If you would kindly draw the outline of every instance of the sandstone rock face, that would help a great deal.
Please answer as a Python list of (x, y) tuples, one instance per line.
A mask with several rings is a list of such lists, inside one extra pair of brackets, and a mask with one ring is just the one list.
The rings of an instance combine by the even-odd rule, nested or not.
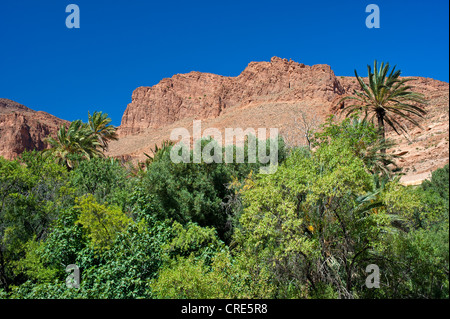
[[(168, 79), (164, 79), (154, 87), (140, 87), (133, 92), (132, 101), (128, 106), (122, 118), (122, 123), (118, 130), (120, 139), (111, 143), (108, 155), (129, 160), (145, 160), (144, 152), (151, 153), (150, 149), (169, 137), (172, 129), (179, 127), (192, 128), (192, 119), (202, 119), (202, 129), (213, 127), (222, 131), (226, 128), (278, 128), (281, 135), (302, 145), (302, 133), (297, 120), (302, 114), (319, 124), (330, 114), (338, 114), (343, 105), (338, 103), (343, 96), (351, 95), (355, 89), (359, 91), (359, 84), (354, 77), (335, 76), (329, 65), (317, 65), (309, 66), (289, 60), (273, 57), (270, 62), (251, 62), (238, 77), (228, 77), (205, 73), (194, 72), (176, 75)], [(427, 177), (431, 171), (443, 166), (449, 162), (449, 83), (421, 77), (413, 77), (417, 80), (409, 82), (414, 91), (423, 93), (429, 102), (425, 107), (428, 113), (424, 118), (419, 120), (422, 129), (407, 125), (411, 130), (408, 136), (399, 136), (389, 130), (387, 136), (397, 142), (396, 147), (390, 151), (394, 153), (407, 152), (398, 164), (403, 167), (406, 174), (403, 179), (405, 182), (414, 183)]]
[(202, 118), (215, 117), (219, 115), (225, 104), (221, 97), (229, 79), (217, 75), (194, 72), (182, 75), (176, 75), (169, 79), (163, 79), (160, 83), (153, 87), (140, 87), (135, 90), (132, 95), (132, 102), (127, 108), (122, 118), (122, 124), (119, 131), (120, 134), (125, 135), (138, 133), (149, 127), (158, 127), (169, 124), (188, 116), (196, 115)]
[(16, 102), (6, 99), (0, 99), (0, 155), (11, 160), (26, 150), (44, 150), (48, 146), (44, 141), (47, 136), (54, 134), (57, 130), (60, 124), (67, 122), (44, 112), (32, 110)]
[(206, 73), (194, 72), (186, 74), (176, 75), (169, 79), (164, 79), (154, 87), (139, 87), (133, 93), (131, 102), (124, 113), (119, 131), (120, 136), (137, 134), (149, 128), (158, 128), (187, 117), (193, 117), (197, 119), (205, 119), (218, 117), (225, 109), (254, 102), (263, 101), (268, 102), (302, 100), (315, 100), (330, 103), (336, 96), (344, 93), (344, 89), (328, 65), (320, 65), (308, 66), (284, 59), (273, 57), (270, 62), (251, 62), (243, 72), (237, 77), (228, 77)]

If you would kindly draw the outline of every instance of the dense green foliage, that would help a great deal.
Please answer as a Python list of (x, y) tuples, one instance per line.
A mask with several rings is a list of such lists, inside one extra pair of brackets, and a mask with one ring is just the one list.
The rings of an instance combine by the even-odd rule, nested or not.
[[(171, 143), (165, 144), (146, 165), (126, 166), (111, 158), (82, 156), (71, 166), (56, 153), (45, 156), (38, 152), (26, 153), (11, 162), (0, 157), (0, 298), (449, 298), (449, 292), (448, 166), (435, 171), (430, 179), (417, 186), (402, 186), (392, 164), (396, 160), (380, 152), (387, 145), (380, 142), (377, 127), (365, 121), (347, 119), (338, 124), (331, 117), (314, 137), (312, 150), (305, 148), (286, 149), (280, 140), (277, 171), (272, 174), (259, 174), (260, 163), (173, 163), (170, 158)], [(368, 288), (366, 267), (371, 264), (380, 267), (380, 288)], [(66, 286), (66, 267), (73, 264), (80, 268), (79, 288)], [(203, 140), (202, 148), (211, 140)]]

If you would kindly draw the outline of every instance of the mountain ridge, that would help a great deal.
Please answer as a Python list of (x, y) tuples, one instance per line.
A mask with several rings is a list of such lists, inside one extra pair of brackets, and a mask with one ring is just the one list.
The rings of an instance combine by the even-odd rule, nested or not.
[[(252, 62), (237, 76), (232, 77), (194, 71), (165, 78), (152, 87), (141, 86), (133, 91), (132, 100), (125, 111), (118, 130), (120, 139), (110, 144), (109, 155), (126, 160), (145, 160), (145, 153), (150, 153), (153, 146), (169, 138), (171, 130), (181, 127), (192, 130), (192, 120), (202, 120), (202, 128), (216, 128), (222, 131), (226, 128), (240, 128), (277, 127), (282, 137), (293, 139), (297, 136), (297, 144), (305, 144), (294, 120), (305, 113), (320, 125), (329, 114), (339, 115), (339, 99), (360, 88), (354, 77), (335, 75), (329, 64), (319, 64), (310, 66), (290, 60), (274, 57), (270, 61)], [(448, 161), (448, 101), (449, 83), (429, 78), (412, 76), (416, 80), (410, 82), (414, 90), (424, 94), (430, 102), (425, 107), (428, 113), (424, 119), (420, 119), (423, 129), (410, 126), (411, 132), (408, 138), (398, 136), (388, 129), (388, 136), (400, 143), (391, 152), (396, 152), (400, 149), (408, 152), (399, 164), (407, 170), (404, 180), (424, 179), (431, 170), (444, 166)]]
[[(292, 145), (306, 144), (297, 120), (303, 115), (316, 127), (332, 114), (339, 116), (339, 109), (344, 106), (338, 103), (341, 98), (359, 89), (357, 81), (354, 77), (335, 75), (330, 66), (325, 64), (309, 66), (291, 60), (274, 57), (269, 61), (250, 62), (240, 74), (233, 77), (195, 71), (183, 74), (176, 74), (169, 78), (165, 78), (153, 86), (141, 86), (132, 91), (132, 98), (123, 114), (121, 124), (118, 128), (119, 140), (111, 142), (107, 155), (125, 160), (140, 161), (146, 158), (144, 153), (150, 154), (154, 145), (168, 139), (172, 130), (181, 127), (192, 130), (193, 120), (202, 120), (202, 129), (217, 128), (223, 132), (225, 128), (278, 128), (280, 134)], [(449, 83), (424, 77), (414, 77), (415, 81), (410, 82), (414, 90), (425, 95), (429, 102), (425, 107), (428, 113), (420, 122), (421, 128), (410, 126), (409, 136), (399, 136), (388, 130), (388, 137), (394, 139), (398, 144), (391, 152), (407, 152), (400, 161), (400, 165), (405, 168), (406, 174), (402, 180), (413, 183), (429, 176), (430, 171), (441, 167), (448, 163), (449, 127)], [(46, 148), (45, 137), (56, 134), (59, 125), (68, 122), (45, 112), (33, 110), (17, 102), (0, 98), (0, 155), (11, 160), (24, 151), (34, 149), (41, 150)]]

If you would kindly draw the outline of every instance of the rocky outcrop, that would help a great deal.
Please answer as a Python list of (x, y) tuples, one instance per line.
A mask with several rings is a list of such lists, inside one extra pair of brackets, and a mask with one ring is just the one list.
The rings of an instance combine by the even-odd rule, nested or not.
[(61, 123), (67, 122), (45, 112), (32, 110), (16, 102), (6, 99), (0, 99), (0, 155), (8, 159), (13, 159), (26, 150), (42, 150), (46, 148), (45, 138), (55, 133)]
[(132, 101), (128, 106), (123, 116), (119, 132), (120, 136), (137, 134), (149, 128), (158, 128), (188, 117), (203, 119), (218, 117), (225, 109), (247, 104), (255, 101), (259, 102), (263, 101), (268, 102), (302, 100), (315, 100), (329, 104), (336, 96), (344, 93), (344, 89), (328, 65), (321, 65), (307, 66), (290, 60), (273, 57), (270, 62), (251, 62), (243, 72), (237, 77), (228, 77), (206, 73), (194, 72), (176, 75), (168, 79), (164, 79), (154, 87), (139, 87), (132, 93)]
[(120, 135), (136, 134), (144, 130), (149, 127), (160, 127), (174, 122), (185, 117), (196, 115), (202, 118), (206, 118), (218, 116), (228, 101), (223, 99), (225, 88), (230, 86), (228, 78), (217, 75), (196, 72), (192, 72), (187, 74), (173, 76), (171, 79), (164, 79), (158, 84), (153, 87), (140, 87), (135, 90), (132, 95), (132, 101), (128, 106), (122, 118), (122, 123), (119, 130)]
[[(190, 128), (193, 119), (202, 119), (202, 128), (213, 127), (222, 131), (228, 127), (276, 127), (285, 138), (289, 137), (301, 144), (302, 132), (298, 128), (300, 114), (306, 114), (309, 119), (319, 124), (330, 114), (337, 114), (344, 105), (338, 103), (343, 96), (350, 95), (360, 87), (354, 76), (336, 76), (329, 66), (321, 64), (309, 66), (289, 60), (273, 57), (270, 62), (251, 62), (238, 77), (228, 77), (206, 73), (194, 72), (176, 75), (171, 78), (165, 79), (153, 87), (140, 87), (133, 92), (132, 99), (122, 118), (122, 123), (119, 128), (120, 140), (110, 144), (109, 155), (137, 160), (144, 160), (144, 152), (149, 153), (153, 146), (168, 138), (172, 129), (178, 127)], [(398, 136), (388, 128), (388, 137), (398, 142), (392, 153), (407, 152), (399, 163), (405, 169), (404, 181), (415, 182), (424, 178), (430, 171), (449, 163), (449, 83), (422, 77), (413, 77), (417, 80), (409, 82), (414, 91), (423, 93), (428, 100), (426, 117), (419, 120), (420, 129), (408, 124), (410, 131), (408, 136)]]

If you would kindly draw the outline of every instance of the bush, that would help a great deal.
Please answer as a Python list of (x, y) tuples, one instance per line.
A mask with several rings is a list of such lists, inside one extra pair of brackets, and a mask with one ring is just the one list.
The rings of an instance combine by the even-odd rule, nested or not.
[[(234, 177), (240, 180), (244, 179), (252, 170), (256, 170), (262, 165), (258, 163), (248, 163), (246, 159), (244, 164), (232, 163), (195, 163), (172, 163), (169, 152), (162, 149), (163, 156), (158, 156), (158, 160), (152, 162), (142, 179), (143, 191), (147, 197), (151, 197), (153, 209), (158, 218), (162, 220), (169, 218), (184, 224), (191, 222), (197, 223), (201, 226), (212, 226), (217, 230), (220, 238), (227, 240), (229, 236), (231, 226), (228, 221), (229, 217), (224, 205), (226, 197), (231, 193), (227, 187)], [(278, 154), (280, 162), (286, 157), (285, 148), (281, 146)], [(203, 147), (212, 141), (208, 139), (201, 141)], [(281, 141), (279, 145), (285, 145)], [(269, 147), (267, 142), (266, 147)]]
[(117, 160), (100, 158), (94, 158), (90, 160), (81, 161), (77, 167), (70, 172), (70, 183), (73, 188), (77, 190), (77, 195), (82, 196), (86, 194), (92, 194), (99, 203), (106, 203), (115, 204), (119, 206), (123, 209), (127, 207), (129, 193), (131, 192), (133, 180), (128, 177), (128, 172)]

